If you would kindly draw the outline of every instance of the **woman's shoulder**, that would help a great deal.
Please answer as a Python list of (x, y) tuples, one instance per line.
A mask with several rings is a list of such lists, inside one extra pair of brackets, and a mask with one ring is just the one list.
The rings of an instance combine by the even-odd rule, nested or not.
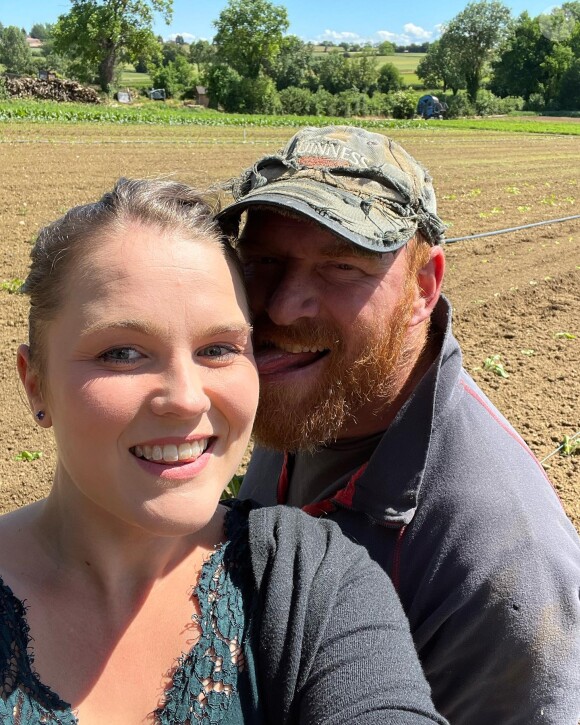
[(37, 539), (34, 534), (33, 523), (40, 501), (4, 514), (0, 516), (0, 575), (7, 581), (17, 576), (19, 572), (26, 570), (38, 560), (37, 551)]

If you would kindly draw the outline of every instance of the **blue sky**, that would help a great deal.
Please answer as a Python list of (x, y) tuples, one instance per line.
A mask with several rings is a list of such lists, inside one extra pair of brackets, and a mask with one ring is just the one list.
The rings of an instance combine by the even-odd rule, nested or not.
[[(358, 0), (354, 3), (343, 0), (287, 0), (281, 3), (287, 8), (290, 23), (289, 32), (297, 35), (304, 40), (320, 41), (325, 40), (357, 42), (368, 40), (374, 42), (386, 39), (401, 44), (436, 39), (440, 25), (449, 20), (466, 6), (468, 0), (451, 0), (443, 5), (432, 0), (416, 0), (412, 3), (394, 2), (387, 0)], [(212, 23), (227, 4), (227, 0), (174, 0), (173, 22), (168, 27), (159, 16), (154, 31), (166, 39), (180, 33), (188, 41), (201, 38), (211, 39), (214, 32)], [(68, 0), (0, 0), (0, 22), (4, 25), (16, 25), (29, 30), (34, 23), (49, 23), (70, 10), (71, 4)], [(550, 10), (553, 5), (547, 5), (544, 0), (512, 0), (506, 3), (515, 16), (526, 10), (533, 16)]]

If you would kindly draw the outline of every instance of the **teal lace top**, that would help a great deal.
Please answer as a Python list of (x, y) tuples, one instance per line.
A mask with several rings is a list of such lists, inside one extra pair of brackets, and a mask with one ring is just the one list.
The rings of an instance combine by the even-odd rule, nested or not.
[[(201, 636), (191, 650), (180, 657), (162, 707), (154, 712), (157, 725), (237, 725), (245, 722), (260, 723), (254, 662), (248, 636), (249, 614), (246, 604), (252, 599), (243, 596), (251, 580), (249, 566), (247, 508), (240, 504), (228, 511), (226, 518), (226, 543), (219, 546), (204, 565), (195, 591), (201, 612), (196, 618)], [(26, 725), (36, 723), (79, 725), (71, 706), (39, 680), (33, 665), (34, 659), (26, 616), (26, 607), (0, 579), (0, 725)]]

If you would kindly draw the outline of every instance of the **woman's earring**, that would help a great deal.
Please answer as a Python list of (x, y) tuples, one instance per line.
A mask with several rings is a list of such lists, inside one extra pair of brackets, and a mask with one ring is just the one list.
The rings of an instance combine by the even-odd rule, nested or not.
[(35, 416), (38, 421), (42, 421), (45, 417), (45, 413), (42, 409), (35, 414)]

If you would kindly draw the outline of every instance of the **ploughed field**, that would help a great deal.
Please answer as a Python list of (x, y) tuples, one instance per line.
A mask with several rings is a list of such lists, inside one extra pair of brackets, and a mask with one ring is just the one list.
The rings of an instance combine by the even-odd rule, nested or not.
[[(455, 331), (463, 347), (465, 366), (489, 397), (519, 431), (539, 460), (545, 459), (580, 428), (580, 220), (448, 245), (445, 290), (454, 305)], [(278, 149), (293, 132), (289, 129), (263, 129), (90, 125), (22, 124), (0, 124), (0, 283), (26, 276), (30, 244), (40, 226), (53, 220), (72, 205), (95, 199), (119, 177), (169, 176), (203, 188), (239, 172), (258, 157)], [(390, 133), (429, 168), (435, 180), (441, 215), (449, 225), (448, 238), (580, 214), (580, 142), (577, 137), (446, 130), (439, 125), (432, 130), (394, 130)], [(17, 344), (26, 340), (26, 298), (0, 289), (0, 440), (0, 513), (46, 495), (55, 462), (53, 436), (34, 425), (18, 381), (14, 363)], [(573, 521), (580, 530), (580, 445), (575, 455), (554, 454), (543, 464)], [(470, 445), (479, 445), (475, 431)]]

